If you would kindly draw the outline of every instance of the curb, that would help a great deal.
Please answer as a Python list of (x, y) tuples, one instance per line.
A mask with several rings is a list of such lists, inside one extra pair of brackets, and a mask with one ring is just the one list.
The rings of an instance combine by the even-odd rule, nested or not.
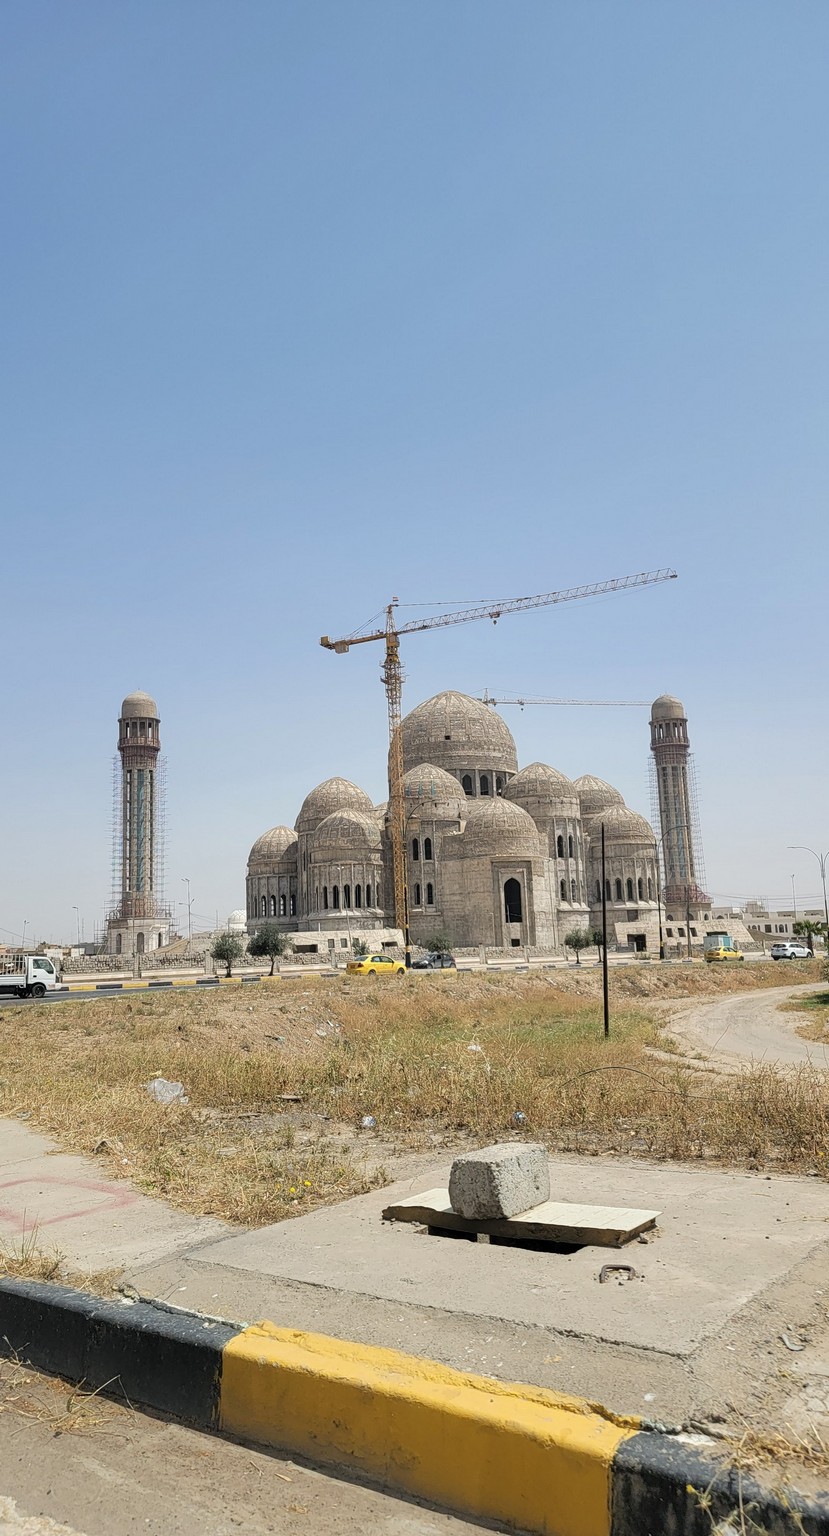
[(251, 975), (252, 976), (222, 977), (214, 976), (193, 978), (147, 979), (134, 978), (123, 981), (109, 981), (82, 983), (67, 982), (60, 990), (67, 991), (72, 995), (93, 992), (134, 991), (161, 988), (178, 988), (211, 987), (219, 985), (244, 985), (257, 983), (264, 979), (270, 980), (274, 978)]
[(725, 1465), (706, 1437), (673, 1435), (644, 1428), (639, 1420), (614, 1417), (592, 1403), (541, 1389), (485, 1379), (402, 1353), (262, 1323), (247, 1328), (149, 1301), (107, 1302), (63, 1286), (0, 1278), (0, 1352), (107, 1394), (229, 1436), (283, 1450), (360, 1475), (453, 1511), (548, 1536), (714, 1536), (715, 1530), (766, 1532), (773, 1536), (829, 1536), (829, 1495), (814, 1498), (768, 1489)]

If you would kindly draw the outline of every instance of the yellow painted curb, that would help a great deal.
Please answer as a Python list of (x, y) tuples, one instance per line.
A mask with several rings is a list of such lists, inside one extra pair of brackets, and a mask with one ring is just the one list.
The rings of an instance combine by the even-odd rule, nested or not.
[(611, 1466), (618, 1444), (638, 1431), (638, 1420), (612, 1420), (584, 1401), (536, 1388), (490, 1381), (395, 1351), (277, 1327), (264, 1321), (237, 1334), (224, 1348), (220, 1396), (220, 1426), (227, 1433), (370, 1474), (388, 1486), (412, 1493), (457, 1511), (508, 1523), (547, 1536), (606, 1536), (610, 1529)]

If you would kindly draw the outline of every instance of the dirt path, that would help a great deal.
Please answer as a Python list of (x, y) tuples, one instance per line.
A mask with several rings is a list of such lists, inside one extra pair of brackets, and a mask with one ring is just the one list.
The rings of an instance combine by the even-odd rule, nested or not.
[(829, 1048), (824, 1044), (808, 1041), (797, 1035), (798, 1013), (780, 1011), (780, 1003), (821, 989), (813, 983), (787, 988), (778, 988), (731, 995), (720, 999), (697, 1000), (671, 1006), (669, 1029), (687, 1052), (702, 1051), (712, 1059), (732, 1066), (747, 1061), (775, 1063), (786, 1066), (808, 1065), (829, 1069)]

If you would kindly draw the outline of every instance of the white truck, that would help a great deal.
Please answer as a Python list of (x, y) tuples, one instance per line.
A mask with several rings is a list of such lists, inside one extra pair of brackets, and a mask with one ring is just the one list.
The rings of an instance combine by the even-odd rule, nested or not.
[(0, 993), (15, 993), (20, 997), (43, 998), (48, 991), (53, 991), (61, 986), (60, 977), (51, 959), (43, 955), (13, 952), (0, 956)]

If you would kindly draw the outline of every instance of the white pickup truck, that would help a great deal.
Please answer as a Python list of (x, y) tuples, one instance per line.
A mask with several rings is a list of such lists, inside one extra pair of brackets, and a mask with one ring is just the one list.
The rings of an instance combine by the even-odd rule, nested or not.
[(42, 998), (48, 992), (61, 987), (60, 978), (52, 961), (47, 956), (17, 952), (0, 955), (0, 993), (14, 992), (20, 997)]

